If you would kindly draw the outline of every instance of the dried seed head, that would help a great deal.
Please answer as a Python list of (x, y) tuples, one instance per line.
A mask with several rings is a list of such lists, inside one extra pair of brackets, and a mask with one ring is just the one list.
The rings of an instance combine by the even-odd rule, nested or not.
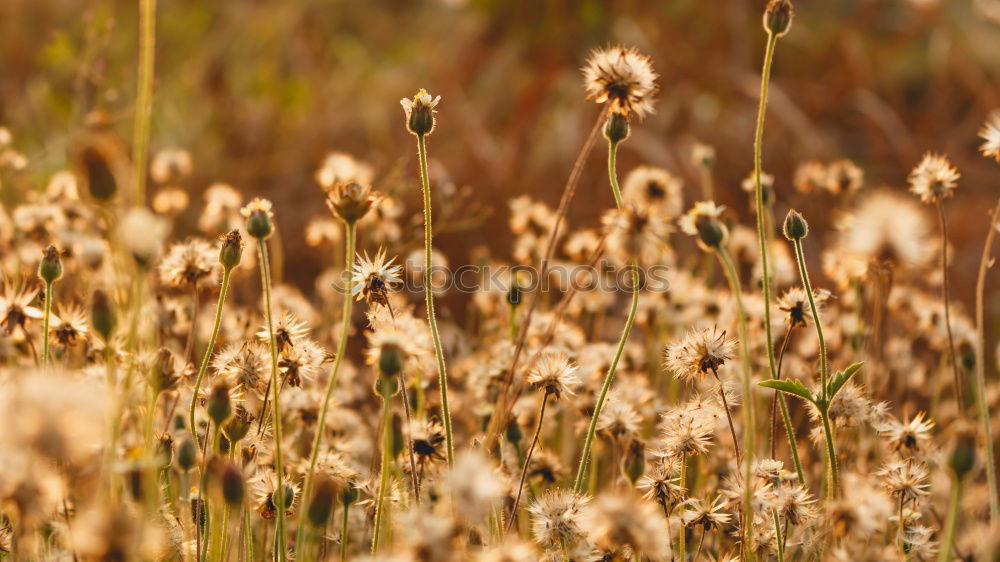
[(801, 214), (794, 210), (790, 210), (787, 215), (784, 222), (783, 226), (784, 236), (791, 241), (804, 239), (808, 234), (808, 224)]
[(352, 182), (336, 182), (327, 192), (326, 202), (332, 213), (350, 225), (364, 218), (376, 202), (377, 198), (368, 185)]
[(213, 387), (210, 394), (206, 408), (209, 416), (216, 424), (220, 425), (228, 419), (232, 415), (233, 411), (230, 399), (230, 394), (228, 385), (223, 381), (219, 381)]
[(589, 98), (600, 104), (607, 104), (607, 111), (629, 117), (634, 115), (640, 118), (653, 111), (652, 99), (657, 89), (656, 80), (658, 76), (653, 70), (650, 59), (633, 48), (616, 46), (592, 51), (583, 70), (585, 87)]
[(239, 229), (234, 229), (229, 232), (220, 236), (222, 243), (219, 256), (219, 261), (228, 272), (238, 266), (241, 262), (244, 244)]
[(435, 128), (436, 122), (434, 115), (436, 111), (435, 109), (440, 100), (440, 95), (434, 98), (423, 89), (420, 89), (416, 95), (412, 99), (404, 98), (400, 102), (405, 112), (407, 128), (411, 133), (419, 137), (431, 134)]
[(790, 28), (793, 19), (794, 11), (791, 0), (770, 0), (765, 11), (763, 21), (764, 29), (770, 34), (779, 37), (787, 33)]
[(325, 475), (319, 475), (314, 486), (314, 490), (307, 509), (307, 514), (309, 521), (314, 527), (323, 528), (329, 520), (333, 510), (334, 504), (338, 497), (340, 491), (336, 480)]
[(38, 276), (47, 284), (53, 283), (62, 277), (63, 271), (63, 267), (61, 261), (60, 253), (54, 245), (50, 245), (44, 250), (42, 259), (39, 265), (38, 272)]

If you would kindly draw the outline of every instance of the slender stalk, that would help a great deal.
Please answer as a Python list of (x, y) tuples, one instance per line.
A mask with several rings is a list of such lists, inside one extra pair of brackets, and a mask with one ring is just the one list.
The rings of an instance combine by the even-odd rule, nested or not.
[[(639, 295), (639, 278), (636, 264), (632, 264), (632, 294), (631, 305), (620, 340), (596, 403), (584, 444), (579, 465), (574, 484), (574, 489), (578, 494), (582, 491), (584, 480), (597, 425), (603, 406), (614, 380), (618, 364), (622, 355), (633, 325), (637, 311)], [(622, 198), (616, 174), (615, 157), (618, 143), (609, 142), (609, 155), (608, 159), (609, 177), (614, 197), (619, 210), (622, 210)]]
[(438, 367), (439, 381), (442, 415), (445, 433), (447, 460), (449, 467), (453, 465), (454, 451), (451, 417), (448, 402), (447, 374), (444, 356), (434, 310), (434, 302), (431, 279), (432, 275), (432, 220), (431, 197), (428, 172), (425, 135), (417, 135), (420, 166), (424, 204), (425, 241), (425, 271), (424, 276), (425, 296), (429, 327), (432, 335)]
[(777, 510), (772, 510), (773, 519), (776, 537), (778, 562), (784, 562), (785, 548), (782, 533), (782, 529), (780, 523), (780, 519)]
[(146, 171), (152, 106), (152, 93), (154, 62), (156, 0), (139, 0), (139, 53), (137, 87), (133, 134), (133, 186), (135, 190), (133, 205), (142, 206), (145, 202)]
[(726, 415), (733, 442), (734, 449), (736, 456), (737, 464), (741, 465), (741, 453), (736, 432), (733, 422), (730, 409), (723, 386), (715, 368), (713, 366), (712, 371), (714, 376), (719, 386), (719, 393), (726, 412)]
[(349, 513), (350, 503), (346, 502), (343, 502), (340, 544), (339, 553), (341, 562), (346, 561), (347, 557), (347, 548), (349, 533), (348, 535), (349, 521)]
[[(751, 384), (751, 372), (746, 314), (742, 299), (742, 289), (737, 272), (729, 254), (723, 246), (716, 246), (716, 252), (726, 273), (730, 288), (737, 305), (738, 325), (743, 376), (743, 388), (744, 404), (743, 413), (745, 452), (742, 465), (743, 477), (743, 482), (750, 482), (752, 475), (751, 467), (754, 448), (754, 423), (753, 400)], [(750, 525), (744, 523), (751, 521), (752, 516), (751, 501), (751, 486), (746, 485), (743, 497), (743, 514), (740, 524), (740, 535), (743, 539), (743, 545), (749, 544)]]
[(799, 272), (803, 286), (809, 301), (811, 313), (819, 344), (820, 356), (820, 368), (821, 382), (819, 399), (822, 405), (819, 409), (822, 419), (828, 457), (829, 479), (829, 492), (831, 499), (839, 493), (839, 482), (838, 465), (833, 438), (833, 433), (830, 426), (828, 412), (830, 399), (827, 386), (828, 376), (828, 368), (827, 350), (820, 317), (819, 310), (816, 304), (802, 248), (801, 239), (793, 240)]
[(44, 303), (43, 332), (42, 331), (43, 347), (42, 361), (41, 368), (43, 373), (47, 372), (49, 359), (49, 350), (50, 344), (49, 339), (49, 330), (53, 293), (53, 282), (47, 280), (45, 284)]
[(192, 301), (191, 308), (191, 327), (188, 333), (182, 357), (185, 362), (190, 361), (193, 354), (196, 337), (200, 308), (200, 300), (197, 282), (191, 285), (191, 297)]
[[(686, 531), (684, 523), (682, 518), (679, 533), (679, 555), (678, 559), (682, 562), (686, 562)], [(679, 486), (682, 490), (685, 489), (686, 483), (686, 477), (688, 461), (688, 457), (686, 454), (682, 454), (681, 467), (679, 477)]]
[(904, 544), (904, 496), (900, 495), (898, 503), (898, 520), (896, 542), (900, 552), (901, 557), (904, 561), (907, 557), (907, 556)]
[(222, 313), (225, 300), (229, 289), (231, 277), (231, 269), (224, 268), (223, 275), (216, 311), (214, 326), (208, 345), (204, 353), (196, 379), (189, 412), (189, 428), (195, 442), (196, 447), (199, 447), (197, 431), (195, 423), (195, 413), (199, 391), (208, 367), (209, 362), (217, 340), (221, 325)]
[(527, 453), (524, 460), (516, 495), (515, 501), (511, 510), (511, 514), (506, 528), (504, 533), (508, 532), (517, 518), (517, 510), (524, 486), (525, 479), (529, 468), (531, 457), (539, 439), (540, 434), (549, 397), (549, 393), (545, 391), (540, 408), (535, 432)]
[[(772, 396), (771, 404), (770, 423), (769, 422), (770, 430), (770, 454), (771, 458), (776, 458), (776, 445), (777, 423), (776, 415), (777, 411), (778, 398), (782, 394), (776, 391)], [(783, 358), (788, 344), (795, 329), (795, 324), (790, 324), (780, 347), (778, 357), (776, 379), (780, 380), (782, 372)]]
[(976, 287), (976, 324), (977, 328), (976, 351), (976, 383), (977, 387), (976, 398), (977, 407), (983, 429), (986, 451), (986, 467), (990, 498), (990, 518), (993, 523), (1000, 521), (1000, 498), (998, 492), (997, 475), (989, 405), (986, 397), (985, 366), (986, 351), (985, 346), (985, 336), (986, 326), (984, 316), (984, 298), (986, 274), (990, 264), (990, 257), (992, 244), (996, 230), (997, 221), (1000, 216), (1000, 201), (998, 201), (991, 218), (980, 264)]
[[(330, 402), (342, 361), (346, 351), (346, 346), (350, 333), (353, 298), (353, 276), (352, 269), (355, 257), (356, 247), (356, 223), (349, 223), (346, 227), (345, 271), (347, 275), (344, 297), (341, 334), (336, 353), (329, 377), (316, 428), (316, 433), (313, 440), (309, 463), (309, 469), (303, 491), (303, 498), (311, 498), (311, 494), (316, 466), (325, 430), (325, 421), (328, 414)], [(299, 515), (296, 538), (296, 552), (301, 552), (305, 536), (305, 518), (307, 510), (302, 509)]]
[(941, 236), (941, 259), (940, 264), (942, 272), (942, 292), (941, 296), (943, 303), (946, 331), (948, 339), (949, 353), (953, 375), (953, 381), (957, 404), (957, 409), (960, 416), (964, 418), (964, 398), (962, 384), (950, 320), (949, 287), (949, 281), (947, 257), (948, 232), (946, 219), (943, 209), (943, 203), (938, 199), (937, 206)]
[(275, 502), (278, 507), (277, 511), (275, 544), (277, 548), (276, 559), (282, 562), (286, 559), (285, 544), (285, 501), (284, 470), (282, 458), (282, 434), (279, 398), (279, 386), (278, 356), (276, 340), (274, 332), (272, 308), (271, 303), (270, 268), (266, 243), (264, 239), (258, 239), (261, 275), (264, 294), (266, 316), (268, 327), (269, 341), (272, 363), (271, 376), (272, 402), (271, 411), (274, 434), (274, 463), (278, 484), (275, 494)]
[(389, 482), (389, 472), (391, 460), (392, 448), (391, 395), (388, 380), (383, 376), (379, 384), (383, 407), (381, 459), (381, 470), (371, 550), (373, 556), (377, 553), (385, 515), (386, 494)]
[(411, 476), (411, 482), (413, 487), (415, 503), (420, 506), (420, 495), (419, 482), (417, 473), (411, 432), (412, 422), (408, 393), (406, 387), (406, 382), (402, 370), (398, 375), (402, 402), (403, 402), (407, 436), (406, 440), (406, 444), (409, 460)]
[(940, 547), (938, 554), (937, 562), (947, 562), (953, 559), (951, 553), (953, 549), (952, 542), (957, 521), (959, 504), (963, 483), (961, 478), (953, 476), (949, 505), (947, 516), (943, 531), (942, 538), (939, 543)]

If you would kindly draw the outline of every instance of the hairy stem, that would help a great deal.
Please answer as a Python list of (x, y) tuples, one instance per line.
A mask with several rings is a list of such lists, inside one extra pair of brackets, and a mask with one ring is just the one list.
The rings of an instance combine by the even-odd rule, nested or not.
[(224, 268), (220, 291), (217, 305), (213, 330), (203, 356), (198, 373), (196, 377), (191, 403), (189, 410), (189, 429), (195, 442), (196, 447), (200, 448), (195, 421), (195, 413), (198, 400), (198, 394), (209, 364), (221, 326), (222, 314), (225, 299), (229, 290), (231, 275), (231, 269)]
[(444, 356), (434, 310), (434, 300), (431, 281), (432, 273), (432, 218), (430, 186), (429, 182), (425, 139), (424, 135), (418, 135), (418, 151), (424, 203), (425, 249), (425, 270), (424, 274), (425, 296), (429, 327), (432, 335), (438, 367), (439, 383), (442, 415), (445, 433), (447, 460), (449, 467), (453, 465), (454, 457), (454, 449), (451, 417), (448, 402), (447, 374)]
[(389, 480), (389, 470), (391, 461), (392, 449), (391, 393), (390, 382), (386, 377), (382, 376), (379, 384), (383, 407), (381, 457), (381, 469), (371, 550), (373, 556), (377, 553), (386, 510), (385, 503)]
[(53, 282), (47, 280), (45, 284), (44, 300), (45, 298), (44, 306), (43, 329), (42, 335), (43, 343), (43, 350), (41, 368), (43, 373), (47, 372), (49, 357), (49, 349), (50, 345), (49, 340), (49, 329), (53, 295)]

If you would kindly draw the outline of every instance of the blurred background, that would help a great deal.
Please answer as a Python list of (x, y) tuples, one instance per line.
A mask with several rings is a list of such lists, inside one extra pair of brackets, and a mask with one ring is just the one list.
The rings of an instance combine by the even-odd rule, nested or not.
[[(193, 157), (193, 173), (184, 180), (193, 208), (181, 219), (192, 226), (200, 209), (200, 193), (215, 180), (229, 182), (249, 197), (257, 195), (274, 200), (286, 255), (285, 275), (307, 289), (331, 257), (302, 243), (302, 224), (326, 209), (313, 175), (328, 150), (345, 151), (371, 163), (377, 171), (376, 186), (400, 196), (418, 239), (420, 205), (413, 138), (406, 133), (399, 101), (422, 87), (442, 97), (437, 131), (428, 139), (433, 168), (440, 182), (468, 188), (484, 222), (468, 231), (436, 223), (436, 243), (456, 265), (484, 244), (494, 256), (509, 257), (508, 199), (525, 193), (555, 205), (574, 159), (599, 110), (584, 99), (579, 70), (591, 48), (617, 43), (635, 46), (652, 57), (661, 88), (655, 114), (637, 125), (619, 153), (622, 173), (641, 162), (665, 167), (684, 179), (687, 205), (698, 197), (698, 173), (689, 156), (696, 140), (717, 148), (717, 197), (752, 223), (740, 182), (752, 168), (752, 142), (764, 38), (760, 22), (765, 0), (436, 0), (159, 0), (151, 152), (170, 147), (187, 148)], [(779, 42), (764, 147), (764, 168), (776, 176), (777, 217), (794, 205), (823, 233), (833, 199), (824, 194), (804, 196), (792, 188), (792, 173), (802, 161), (851, 158), (865, 170), (865, 184), (905, 190), (907, 174), (926, 150), (946, 152), (962, 173), (958, 195), (947, 203), (955, 249), (955, 293), (969, 300), (990, 210), (1000, 192), (1000, 166), (978, 154), (977, 132), (991, 110), (1000, 106), (1000, 0), (798, 0), (793, 31)], [(41, 189), (51, 173), (66, 166), (67, 147), (92, 110), (104, 110), (124, 139), (131, 138), (137, 55), (137, 2), (120, 0), (2, 0), (0, 8), (0, 118), (31, 165), (21, 172), (4, 171), (3, 201), (15, 201), (28, 189)], [(604, 146), (600, 142), (589, 162), (569, 217), (571, 226), (595, 226), (601, 212), (613, 204), (604, 169)]]

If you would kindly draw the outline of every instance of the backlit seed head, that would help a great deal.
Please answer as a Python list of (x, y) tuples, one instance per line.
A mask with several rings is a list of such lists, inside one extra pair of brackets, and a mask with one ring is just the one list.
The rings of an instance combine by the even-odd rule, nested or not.
[(337, 182), (327, 192), (327, 204), (333, 214), (348, 224), (353, 224), (362, 219), (371, 209), (377, 199), (373, 191), (368, 186), (355, 182)]
[(785, 219), (783, 226), (783, 231), (786, 238), (793, 241), (802, 239), (807, 236), (809, 231), (807, 222), (801, 214), (794, 210), (790, 210)]
[(48, 284), (54, 282), (62, 277), (63, 271), (63, 267), (61, 261), (60, 253), (54, 245), (50, 245), (44, 250), (42, 259), (39, 265), (38, 272), (38, 277)]
[(793, 6), (791, 0), (770, 0), (766, 8), (763, 21), (764, 28), (770, 34), (779, 37), (787, 33), (790, 28), (794, 14)]
[(400, 102), (404, 110), (407, 122), (407, 128), (410, 132), (419, 137), (431, 134), (435, 128), (436, 122), (435, 116), (436, 110), (435, 109), (440, 100), (440, 95), (434, 98), (423, 89), (420, 89), (412, 99), (404, 98)]
[(270, 237), (273, 233), (274, 228), (273, 221), (272, 203), (268, 199), (255, 198), (249, 204), (242, 208), (240, 212), (246, 220), (246, 228), (249, 235), (259, 240), (264, 240)]
[(589, 98), (599, 104), (607, 104), (608, 113), (619, 113), (626, 117), (635, 116), (642, 118), (653, 111), (653, 97), (657, 90), (656, 80), (658, 76), (653, 70), (650, 59), (633, 48), (616, 46), (593, 51), (587, 61), (583, 70), (585, 87)]
[(219, 261), (227, 271), (231, 270), (238, 266), (241, 262), (244, 244), (239, 229), (234, 229), (229, 232), (220, 236), (222, 244), (220, 250)]

